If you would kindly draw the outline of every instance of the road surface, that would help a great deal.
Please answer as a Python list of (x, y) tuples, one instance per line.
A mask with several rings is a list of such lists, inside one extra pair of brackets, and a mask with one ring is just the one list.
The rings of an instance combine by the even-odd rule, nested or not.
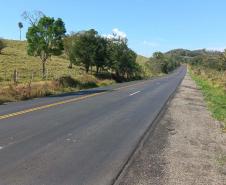
[(23, 102), (11, 103), (0, 106), (0, 185), (73, 185), (99, 185), (112, 184), (115, 178), (144, 133), (158, 114), (168, 99), (170, 97), (186, 74), (186, 67), (182, 66), (170, 75), (151, 80), (133, 82), (118, 84), (112, 86), (88, 90), (75, 93), (36, 99)]

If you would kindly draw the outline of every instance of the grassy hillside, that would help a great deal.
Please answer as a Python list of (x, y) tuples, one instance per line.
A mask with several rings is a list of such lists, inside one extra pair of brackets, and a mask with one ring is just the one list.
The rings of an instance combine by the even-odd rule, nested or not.
[[(46, 66), (48, 71), (47, 75), (47, 79), (43, 82), (42, 75), (42, 68), (40, 60), (36, 57), (28, 56), (26, 50), (27, 45), (26, 41), (22, 41), (4, 40), (7, 46), (7, 47), (3, 49), (2, 53), (0, 56), (0, 104), (10, 101), (15, 101), (50, 95), (63, 92), (69, 92), (87, 88), (102, 86), (111, 84), (116, 82), (114, 80), (106, 79), (99, 79), (92, 75), (88, 75), (79, 67), (74, 65), (72, 69), (68, 69), (69, 62), (64, 55), (56, 57), (52, 57), (48, 62)], [(18, 70), (19, 83), (16, 85), (14, 85), (13, 80), (13, 76), (14, 70)], [(71, 77), (64, 77), (69, 76)]]
[(150, 60), (152, 59), (145, 57), (141, 55), (137, 55), (137, 57), (136, 61), (141, 67), (143, 72), (144, 78), (149, 78), (153, 76), (159, 76), (160, 74), (161, 73), (156, 74), (154, 70), (154, 65), (153, 67), (154, 63)]
[(145, 57), (141, 55), (138, 55), (136, 61), (136, 62), (142, 66), (144, 66), (147, 61), (149, 61), (149, 58)]
[[(98, 79), (93, 75), (87, 75), (79, 66), (75, 66), (71, 69), (68, 68), (69, 62), (64, 55), (52, 57), (47, 63), (47, 79), (43, 82), (42, 75), (42, 68), (41, 63), (39, 58), (30, 56), (27, 55), (27, 45), (26, 41), (4, 40), (7, 46), (7, 47), (3, 49), (2, 53), (0, 56), (0, 104), (9, 101), (14, 101), (49, 95), (49, 94), (53, 94), (68, 91), (66, 92), (87, 88), (100, 86), (107, 85), (114, 83), (114, 80), (105, 79)], [(142, 56), (137, 56), (137, 63), (144, 67), (145, 62), (149, 59)], [(13, 81), (13, 76), (14, 70), (17, 70), (19, 79), (19, 84), (14, 86)], [(72, 76), (70, 77), (63, 77), (61, 76)]]
[[(33, 75), (33, 81), (39, 81), (42, 79), (41, 68), (41, 64), (40, 59), (36, 57), (28, 56), (26, 50), (26, 45), (27, 45), (26, 41), (19, 41), (5, 40), (7, 47), (3, 50), (1, 55), (0, 56), (0, 82), (7, 81), (11, 81), (12, 79), (13, 72), (16, 68), (19, 74), (19, 81), (22, 82), (30, 81)], [(78, 67), (73, 67), (73, 69), (68, 69), (68, 67), (69, 61), (64, 56), (60, 56), (58, 57), (53, 57), (48, 61), (47, 65), (48, 75), (48, 79), (53, 79), (63, 75), (69, 74), (72, 76), (77, 76), (79, 73)]]
[[(7, 46), (2, 52), (0, 56), (0, 83), (3, 84), (12, 81), (14, 70), (18, 71), (19, 83), (28, 82), (32, 79), (32, 81), (42, 81), (42, 75), (41, 70), (42, 68), (41, 63), (39, 58), (37, 57), (28, 56), (26, 49), (27, 45), (26, 41), (4, 40)], [(84, 75), (84, 71), (75, 66), (71, 69), (68, 68), (69, 62), (66, 58), (67, 57), (63, 55), (57, 57), (53, 56), (48, 62), (46, 67), (48, 71), (47, 80), (51, 80), (59, 78), (61, 76), (69, 75), (75, 78), (79, 76)], [(148, 58), (138, 55), (137, 60), (137, 64), (138, 62), (143, 67)]]

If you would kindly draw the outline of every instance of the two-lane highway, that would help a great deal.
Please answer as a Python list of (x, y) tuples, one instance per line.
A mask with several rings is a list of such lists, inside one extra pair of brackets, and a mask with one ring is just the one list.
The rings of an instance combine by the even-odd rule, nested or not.
[(176, 89), (186, 73), (186, 67), (183, 66), (171, 74), (157, 79), (127, 83), (89, 90), (76, 93), (37, 99), (24, 102), (11, 103), (0, 106), (0, 185), (37, 185), (41, 184), (48, 185), (98, 185), (111, 184), (135, 147), (144, 133), (158, 114), (168, 99)]

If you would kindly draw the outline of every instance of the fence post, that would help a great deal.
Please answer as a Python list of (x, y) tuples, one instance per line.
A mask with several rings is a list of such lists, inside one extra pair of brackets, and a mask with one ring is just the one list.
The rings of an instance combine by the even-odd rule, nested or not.
[(6, 69), (4, 72), (4, 81), (6, 81)]
[(46, 75), (45, 76), (46, 80), (48, 80), (48, 68), (46, 71)]
[(33, 81), (34, 77), (34, 71), (32, 69), (31, 77), (31, 81)]
[(14, 84), (17, 84), (18, 80), (18, 73), (16, 69), (14, 71), (13, 78)]

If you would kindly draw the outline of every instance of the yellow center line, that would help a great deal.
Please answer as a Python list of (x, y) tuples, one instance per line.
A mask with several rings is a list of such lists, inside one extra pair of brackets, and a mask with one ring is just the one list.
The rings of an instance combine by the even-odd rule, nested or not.
[[(54, 103), (45, 105), (32, 108), (16, 112), (3, 115), (0, 116), (0, 120), (6, 119), (8, 118), (17, 116), (32, 112), (40, 110), (45, 109), (56, 106), (65, 104), (69, 103), (74, 102), (85, 99), (99, 95), (107, 93), (108, 92), (103, 92), (99, 93), (95, 93), (93, 94), (80, 97), (74, 98), (67, 100), (61, 101)], [(131, 85), (120, 87), (112, 90), (118, 90), (137, 85), (143, 84), (146, 82), (140, 82), (142, 83), (131, 84)]]
[(52, 107), (59, 105), (65, 104), (68, 103), (77, 101), (91, 97), (105, 93), (106, 92), (101, 92), (103, 93), (96, 93), (89, 95), (77, 98), (75, 98), (67, 100), (54, 103), (41, 106), (37, 107), (24, 110), (21, 111), (8, 114), (7, 114), (0, 116), (0, 120), (16, 116), (32, 112), (39, 110), (40, 110)]

